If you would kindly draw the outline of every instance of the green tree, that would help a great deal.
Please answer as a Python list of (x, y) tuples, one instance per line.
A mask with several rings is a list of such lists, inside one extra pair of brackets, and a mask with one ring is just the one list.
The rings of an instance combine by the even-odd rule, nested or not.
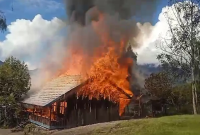
[(6, 30), (7, 28), (6, 19), (2, 11), (0, 11), (0, 29), (2, 32)]
[(0, 104), (4, 109), (4, 111), (1, 122), (5, 123), (3, 124), (5, 125), (9, 125), (15, 121), (18, 116), (18, 114), (20, 107), (20, 102), (22, 101), (23, 97), (28, 91), (29, 90), (31, 85), (30, 81), (30, 77), (29, 72), (27, 65), (23, 62), (20, 61), (13, 57), (10, 57), (5, 60), (4, 64), (0, 66)]
[[(177, 85), (173, 87), (171, 96), (172, 102), (174, 106), (175, 107), (177, 112), (183, 114), (191, 114), (193, 113), (191, 109), (192, 109), (193, 105), (192, 100), (191, 85), (193, 84), (190, 83), (187, 83), (183, 84)], [(197, 88), (198, 92), (197, 90), (198, 100), (200, 97), (199, 84), (198, 86), (197, 84)], [(200, 107), (198, 106), (197, 106), (198, 108)]]
[(192, 82), (191, 89), (193, 105), (193, 114), (197, 114), (197, 102), (198, 97), (197, 92), (197, 82), (199, 79), (199, 74), (198, 76), (199, 68), (199, 63), (198, 59), (199, 55), (199, 50), (200, 48), (197, 43), (199, 41), (200, 29), (199, 30), (200, 24), (200, 10), (199, 6), (200, 2), (199, 0), (187, 0), (189, 1), (181, 0), (169, 0), (170, 4), (170, 6), (173, 5), (165, 14), (166, 20), (168, 23), (169, 28), (169, 32), (167, 32), (168, 36), (168, 39), (163, 39), (164, 46), (162, 43), (159, 48), (163, 50), (163, 53), (158, 56), (158, 58), (160, 61), (166, 68), (169, 72), (167, 73), (169, 73), (179, 80), (185, 78), (186, 81), (188, 81)]
[(152, 74), (146, 79), (145, 80), (145, 86), (144, 84), (145, 90), (146, 88), (153, 97), (158, 97), (156, 98), (162, 99), (166, 101), (170, 99), (169, 98), (171, 94), (172, 87), (172, 83), (170, 79), (167, 75), (168, 74), (166, 74), (162, 72), (156, 74)]
[(192, 114), (192, 110), (191, 112), (192, 106), (192, 98), (191, 87), (191, 83), (185, 83), (187, 84), (178, 85), (173, 87), (171, 95), (171, 98), (173, 105), (176, 109), (176, 113), (187, 114)]

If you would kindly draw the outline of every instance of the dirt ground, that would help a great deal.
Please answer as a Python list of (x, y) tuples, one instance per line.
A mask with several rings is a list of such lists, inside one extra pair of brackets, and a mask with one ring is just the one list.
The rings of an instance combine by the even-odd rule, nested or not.
[(9, 129), (0, 129), (0, 135), (24, 135), (23, 132), (11, 133), (11, 130)]
[[(91, 125), (83, 126), (75, 128), (63, 130), (60, 130), (48, 131), (48, 135), (51, 135), (49, 134), (54, 135), (85, 135), (89, 133), (94, 130), (105, 127), (113, 127), (122, 121), (115, 121), (113, 122), (100, 123)], [(11, 133), (11, 130), (9, 129), (0, 129), (0, 135), (24, 135), (23, 132), (21, 132)]]
[(83, 126), (75, 128), (63, 130), (57, 131), (52, 134), (53, 135), (85, 135), (89, 133), (94, 130), (105, 127), (113, 127), (119, 123), (123, 121), (116, 121), (112, 122), (101, 123), (85, 126)]

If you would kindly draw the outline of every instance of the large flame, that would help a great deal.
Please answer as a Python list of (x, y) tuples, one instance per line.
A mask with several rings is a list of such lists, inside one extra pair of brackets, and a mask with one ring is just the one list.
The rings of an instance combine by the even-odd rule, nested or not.
[[(131, 58), (126, 57), (124, 54), (126, 46), (128, 39), (122, 35), (118, 41), (114, 41), (109, 33), (107, 32), (109, 28), (106, 24), (104, 26), (104, 15), (100, 14), (98, 22), (92, 22), (92, 26), (94, 31), (99, 37), (101, 45), (95, 48), (94, 52), (88, 54), (84, 52), (84, 48), (82, 48), (81, 41), (72, 38), (68, 43), (68, 52), (69, 56), (66, 60), (64, 64), (64, 69), (60, 70), (59, 75), (63, 74), (72, 75), (80, 75), (84, 78), (85, 84), (77, 93), (78, 96), (86, 96), (90, 98), (90, 99), (94, 98), (96, 99), (105, 98), (111, 101), (119, 104), (119, 114), (122, 115), (124, 111), (124, 109), (130, 101), (133, 94), (130, 89), (129, 81), (128, 80), (129, 74), (128, 70), (131, 65), (132, 67), (133, 62)], [(103, 24), (104, 28), (105, 29), (101, 29)], [(98, 26), (101, 25), (101, 28)]]
[(102, 57), (96, 60), (94, 64), (92, 65), (90, 70), (88, 74), (88, 80), (86, 83), (78, 93), (78, 95), (84, 96), (88, 96), (90, 99), (95, 98), (97, 99), (102, 98), (107, 98), (107, 99), (119, 104), (120, 115), (122, 115), (126, 106), (130, 101), (130, 99), (133, 95), (130, 89), (130, 86), (128, 80), (129, 75), (128, 70), (128, 68), (132, 62), (132, 60), (128, 58), (122, 59), (124, 60), (123, 64), (119, 64), (119, 57), (115, 52), (114, 48), (110, 47), (109, 49), (108, 47), (108, 52)]

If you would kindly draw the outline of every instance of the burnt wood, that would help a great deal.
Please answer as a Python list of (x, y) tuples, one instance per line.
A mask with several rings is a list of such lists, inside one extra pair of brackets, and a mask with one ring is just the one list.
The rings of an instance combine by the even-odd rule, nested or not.
[[(94, 99), (90, 100), (87, 98), (77, 97), (74, 93), (73, 95), (65, 99), (61, 99), (57, 101), (57, 108), (55, 114), (53, 111), (53, 107), (49, 105), (48, 109), (51, 110), (49, 115), (51, 116), (47, 117), (41, 117), (43, 116), (39, 113), (42, 113), (44, 108), (37, 108), (37, 110), (32, 112), (29, 117), (31, 121), (32, 122), (40, 126), (42, 126), (49, 129), (57, 129), (70, 128), (74, 127), (81, 126), (98, 123), (102, 122), (106, 122), (110, 121), (119, 120), (119, 113), (118, 104), (115, 104), (106, 99), (101, 98), (103, 99), (98, 100)], [(67, 106), (64, 111), (64, 115), (60, 113), (60, 102), (64, 102), (62, 101), (67, 101)], [(55, 120), (50, 118), (53, 116), (51, 115), (55, 115)]]

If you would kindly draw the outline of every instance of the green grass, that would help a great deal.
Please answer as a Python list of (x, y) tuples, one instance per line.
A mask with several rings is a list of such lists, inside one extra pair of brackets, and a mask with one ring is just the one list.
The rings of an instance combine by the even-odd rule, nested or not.
[(200, 135), (200, 116), (186, 115), (181, 115), (179, 116), (172, 116), (157, 118), (148, 119), (134, 120), (124, 121), (116, 125), (111, 127), (101, 128), (95, 130), (89, 133), (89, 135)]

